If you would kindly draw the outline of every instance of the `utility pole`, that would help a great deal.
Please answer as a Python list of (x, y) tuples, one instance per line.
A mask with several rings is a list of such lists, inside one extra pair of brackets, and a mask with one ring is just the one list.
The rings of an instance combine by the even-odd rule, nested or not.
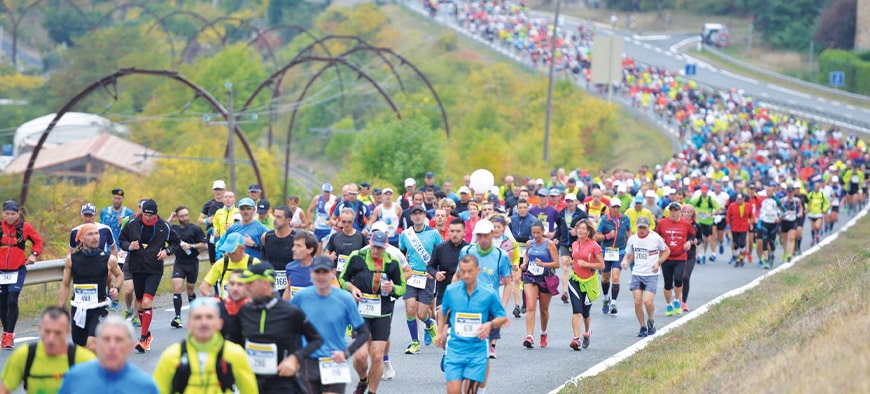
[(557, 41), (556, 34), (559, 21), (561, 0), (557, 0), (556, 4), (555, 17), (552, 34), (550, 42), (551, 52), (551, 58), (549, 68), (549, 73), (547, 97), (546, 110), (545, 132), (543, 146), (543, 158), (544, 162), (548, 162), (549, 158), (549, 140), (552, 112), (552, 95), (554, 75), (554, 67), (556, 59), (556, 43)]
[(235, 124), (235, 115), (233, 111), (233, 100), (232, 83), (228, 81), (224, 85), (227, 90), (228, 98), (228, 103), (227, 107), (228, 117), (227, 121), (228, 129), (228, 157), (229, 165), (231, 190), (235, 192), (236, 190), (235, 152), (235, 138), (234, 134)]

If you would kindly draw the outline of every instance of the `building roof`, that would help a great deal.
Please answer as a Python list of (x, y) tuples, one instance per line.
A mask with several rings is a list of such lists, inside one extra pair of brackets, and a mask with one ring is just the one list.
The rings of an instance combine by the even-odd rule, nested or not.
[[(47, 170), (62, 164), (78, 160), (87, 159), (99, 161), (124, 170), (136, 173), (144, 173), (150, 171), (156, 162), (158, 152), (111, 134), (100, 134), (93, 137), (43, 149), (38, 156), (34, 169), (41, 170)], [(26, 169), (32, 153), (28, 152), (17, 157), (3, 170), (8, 174), (23, 173)]]
[[(104, 133), (108, 133), (125, 136), (129, 134), (128, 127), (114, 123), (108, 119), (95, 114), (75, 112), (67, 112), (60, 119), (47, 139), (46, 144), (58, 145), (95, 136)], [(14, 157), (31, 150), (55, 116), (57, 114), (49, 114), (28, 121), (17, 128), (14, 138)]]

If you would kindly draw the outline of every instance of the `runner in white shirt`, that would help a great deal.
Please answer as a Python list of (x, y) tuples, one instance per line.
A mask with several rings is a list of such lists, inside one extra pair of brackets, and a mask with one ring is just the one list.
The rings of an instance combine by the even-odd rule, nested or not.
[[(670, 250), (662, 238), (657, 233), (649, 231), (649, 219), (645, 217), (639, 217), (637, 221), (637, 233), (629, 237), (626, 248), (626, 252), (622, 262), (622, 268), (627, 271), (630, 263), (634, 263), (630, 285), (633, 296), (636, 316), (641, 327), (638, 337), (645, 337), (656, 333), (653, 317), (655, 308), (654, 301), (658, 279), (659, 266), (669, 257)], [(644, 308), (646, 312), (646, 324), (644, 320)]]

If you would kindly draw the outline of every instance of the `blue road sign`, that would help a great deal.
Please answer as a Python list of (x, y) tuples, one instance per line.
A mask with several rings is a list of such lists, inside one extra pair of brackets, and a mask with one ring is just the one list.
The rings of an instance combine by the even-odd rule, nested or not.
[(688, 76), (695, 76), (697, 73), (697, 66), (694, 64), (686, 64), (685, 67), (685, 75)]
[(845, 81), (845, 77), (844, 72), (840, 71), (831, 71), (829, 74), (829, 82), (832, 87), (839, 87), (844, 86)]

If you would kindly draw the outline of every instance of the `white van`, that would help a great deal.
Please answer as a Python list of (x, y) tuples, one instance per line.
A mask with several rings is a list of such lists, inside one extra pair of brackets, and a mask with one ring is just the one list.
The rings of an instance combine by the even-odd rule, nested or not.
[(719, 47), (726, 47), (729, 43), (729, 34), (726, 26), (719, 23), (705, 23), (701, 35), (701, 39), (704, 44)]

